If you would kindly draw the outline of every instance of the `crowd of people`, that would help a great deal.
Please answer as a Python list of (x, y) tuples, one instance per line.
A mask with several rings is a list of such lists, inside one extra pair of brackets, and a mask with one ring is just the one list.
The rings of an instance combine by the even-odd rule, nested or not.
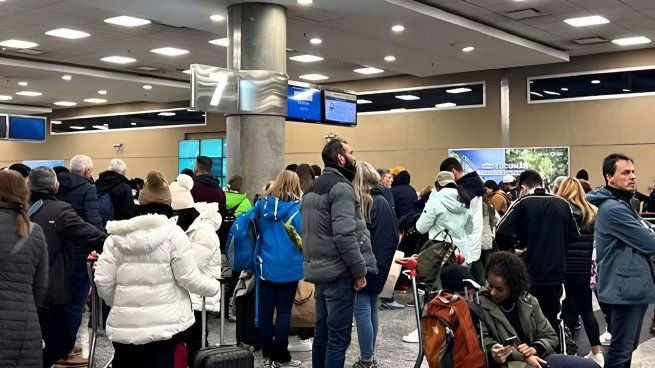
[[(649, 304), (655, 303), (654, 267), (655, 235), (652, 226), (639, 215), (642, 208), (650, 208), (649, 196), (637, 195), (634, 161), (623, 154), (610, 154), (601, 165), (605, 185), (594, 189), (584, 169), (574, 177), (558, 177), (549, 187), (535, 170), (525, 170), (516, 178), (507, 174), (500, 184), (466, 171), (455, 157), (442, 160), (432, 186), (417, 192), (405, 167), (377, 168), (356, 158), (348, 142), (335, 137), (322, 150), (323, 169), (309, 164), (289, 165), (251, 201), (239, 176), (232, 176), (224, 189), (211, 174), (212, 159), (199, 155), (194, 170), (186, 170), (169, 183), (161, 172), (152, 169), (144, 179), (128, 180), (126, 163), (114, 158), (94, 183), (93, 161), (83, 154), (71, 158), (69, 168), (28, 167), (16, 163), (0, 173), (0, 366), (33, 367), (83, 367), (89, 363), (75, 343), (92, 281), (106, 306), (106, 333), (114, 348), (113, 367), (178, 367), (174, 352), (182, 347), (188, 351), (188, 367), (203, 344), (201, 310), (219, 311), (222, 283), (239, 320), (239, 283), (253, 282), (256, 313), (236, 323), (252, 324), (267, 368), (302, 366), (291, 353), (312, 350), (312, 367), (343, 367), (355, 320), (360, 356), (353, 368), (377, 368), (378, 310), (405, 308), (393, 298), (381, 298), (397, 251), (413, 257), (427, 240), (452, 242), (459, 251), (465, 276), (484, 286), (480, 294), (482, 346), (492, 367), (629, 367)], [(251, 218), (259, 234), (251, 269), (227, 276), (226, 240), (231, 226), (240, 215)], [(586, 357), (565, 354), (581, 319), (592, 349)], [(297, 300), (309, 287), (314, 298), (307, 325)], [(601, 336), (591, 302), (595, 292), (608, 328)], [(417, 330), (402, 338), (406, 342), (421, 342)], [(93, 281), (88, 278), (87, 261), (95, 262)], [(402, 277), (394, 284), (397, 291), (408, 288)], [(610, 344), (605, 356), (602, 344)], [(449, 284), (442, 273), (443, 288)]]

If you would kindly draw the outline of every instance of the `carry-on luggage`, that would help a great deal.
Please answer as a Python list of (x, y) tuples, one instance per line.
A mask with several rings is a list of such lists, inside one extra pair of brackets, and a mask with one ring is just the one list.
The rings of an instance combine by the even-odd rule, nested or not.
[(205, 297), (202, 298), (202, 348), (196, 354), (194, 359), (192, 368), (254, 368), (254, 357), (252, 351), (246, 347), (235, 345), (230, 346), (224, 345), (224, 336), (225, 298), (223, 285), (221, 283), (221, 299), (220, 316), (221, 320), (220, 339), (220, 345), (214, 346), (206, 347), (206, 337), (207, 323), (205, 305)]

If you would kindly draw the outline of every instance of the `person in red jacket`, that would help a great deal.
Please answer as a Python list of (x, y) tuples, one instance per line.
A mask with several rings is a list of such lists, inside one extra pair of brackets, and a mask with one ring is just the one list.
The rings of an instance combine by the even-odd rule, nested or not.
[(212, 161), (209, 157), (203, 156), (197, 156), (196, 163), (194, 170), (194, 185), (191, 191), (194, 202), (219, 203), (219, 211), (222, 215), (225, 213), (226, 203), (226, 196), (217, 179), (216, 179), (210, 175), (212, 168)]

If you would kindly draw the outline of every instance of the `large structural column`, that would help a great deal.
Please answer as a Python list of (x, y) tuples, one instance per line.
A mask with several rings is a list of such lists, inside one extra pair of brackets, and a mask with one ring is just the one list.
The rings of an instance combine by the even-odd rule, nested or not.
[[(232, 115), (227, 117), (227, 167), (228, 175), (241, 175), (244, 180), (243, 191), (247, 192), (250, 198), (257, 193), (263, 193), (263, 188), (269, 180), (273, 180), (284, 166), (285, 134), (285, 118), (281, 116), (253, 115)], [(228, 6), (228, 34), (229, 42), (227, 68), (237, 70), (265, 70), (286, 73), (286, 9), (279, 5), (264, 3), (241, 3)]]

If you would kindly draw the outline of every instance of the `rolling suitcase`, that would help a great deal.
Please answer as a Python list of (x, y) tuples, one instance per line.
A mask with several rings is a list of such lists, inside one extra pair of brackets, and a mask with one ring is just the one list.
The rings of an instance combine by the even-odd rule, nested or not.
[(254, 357), (251, 351), (247, 348), (240, 346), (231, 346), (223, 345), (224, 324), (225, 312), (225, 297), (223, 287), (221, 283), (221, 301), (220, 316), (221, 320), (220, 339), (220, 344), (216, 346), (205, 347), (206, 341), (205, 339), (207, 326), (206, 321), (205, 298), (202, 298), (202, 349), (197, 352), (194, 359), (192, 368), (254, 368)]

